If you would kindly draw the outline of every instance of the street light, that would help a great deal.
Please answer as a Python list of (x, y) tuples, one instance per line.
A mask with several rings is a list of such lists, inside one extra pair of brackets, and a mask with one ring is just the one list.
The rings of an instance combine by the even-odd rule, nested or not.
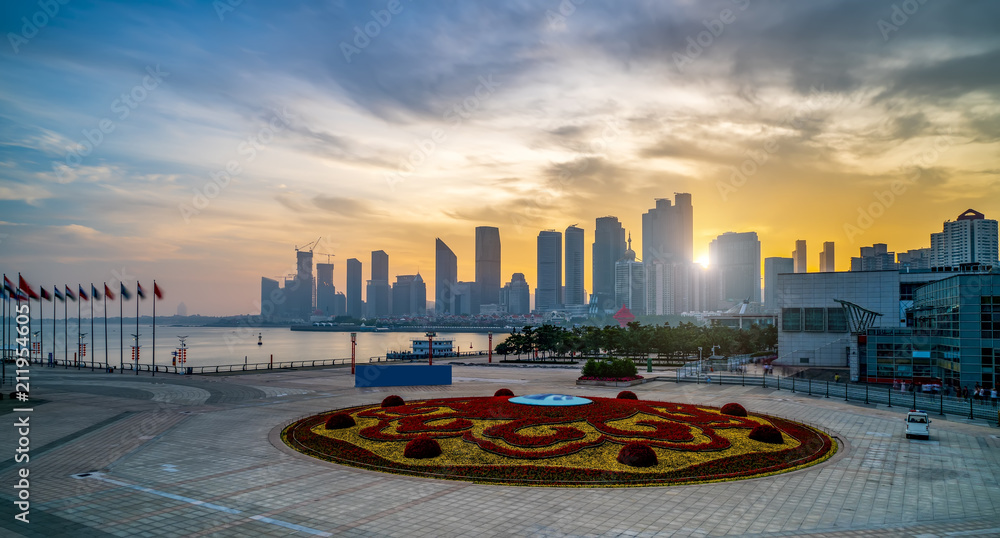
[(698, 349), (699, 353), (698, 374), (699, 374), (698, 378), (700, 381), (700, 375), (702, 371), (703, 367), (702, 362), (702, 347), (699, 346)]

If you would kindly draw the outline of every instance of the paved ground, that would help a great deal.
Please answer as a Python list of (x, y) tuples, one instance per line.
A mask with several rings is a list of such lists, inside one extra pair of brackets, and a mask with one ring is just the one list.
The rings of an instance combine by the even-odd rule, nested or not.
[(576, 388), (576, 370), (559, 369), (459, 366), (452, 386), (355, 390), (347, 368), (212, 377), (140, 376), (33, 368), (30, 446), (30, 525), (14, 521), (13, 490), (19, 465), (12, 460), (18, 439), (9, 399), (0, 404), (0, 535), (7, 536), (492, 536), (1000, 536), (1000, 430), (985, 423), (935, 417), (930, 442), (904, 439), (901, 407), (885, 408), (757, 388), (655, 382), (633, 388), (643, 398), (721, 405), (735, 400), (753, 411), (775, 414), (821, 427), (844, 441), (837, 458), (820, 466), (779, 476), (718, 484), (653, 488), (590, 489), (499, 487), (380, 474), (318, 461), (276, 446), (276, 432), (294, 419), (334, 408), (378, 402), (391, 391), (414, 398), (491, 394), (504, 385), (519, 394), (554, 392), (612, 397), (618, 389)]

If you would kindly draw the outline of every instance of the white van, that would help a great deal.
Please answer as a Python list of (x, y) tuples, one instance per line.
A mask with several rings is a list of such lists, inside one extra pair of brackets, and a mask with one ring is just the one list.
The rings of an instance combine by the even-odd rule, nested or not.
[(920, 438), (929, 439), (929, 425), (931, 421), (926, 411), (911, 409), (907, 414), (905, 419), (906, 425), (905, 433), (907, 438), (920, 437)]

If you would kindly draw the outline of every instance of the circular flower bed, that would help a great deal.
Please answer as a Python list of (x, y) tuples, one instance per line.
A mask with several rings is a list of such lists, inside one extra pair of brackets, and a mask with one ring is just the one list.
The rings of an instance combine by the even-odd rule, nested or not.
[(657, 465), (658, 462), (656, 454), (650, 447), (642, 443), (636, 442), (630, 442), (621, 449), (617, 457), (617, 461), (623, 464), (634, 467), (651, 467)]
[(621, 399), (638, 400), (638, 399), (635, 393), (631, 391), (622, 391), (617, 395), (617, 399)]
[(721, 409), (721, 413), (725, 415), (733, 416), (738, 417), (747, 417), (748, 415), (747, 411), (742, 405), (735, 403), (726, 403)]
[(784, 440), (780, 431), (776, 428), (770, 425), (762, 424), (753, 428), (748, 437), (753, 440), (773, 444), (783, 444)]
[(408, 442), (404, 450), (404, 457), (416, 459), (427, 459), (439, 456), (442, 452), (440, 446), (436, 440), (425, 437), (419, 437)]
[(351, 427), (356, 425), (355, 420), (349, 415), (345, 413), (335, 413), (337, 414), (330, 415), (326, 422), (325, 427), (330, 430), (335, 429), (342, 429)]
[(506, 388), (501, 388), (495, 392), (494, 397), (514, 396), (514, 394), (510, 389)]
[[(719, 408), (643, 400), (590, 397), (591, 404), (557, 407), (522, 405), (495, 396), (420, 400), (386, 407), (374, 404), (327, 412), (294, 422), (282, 431), (282, 440), (296, 450), (321, 459), (373, 470), (421, 476), (510, 485), (624, 486), (687, 484), (764, 476), (805, 467), (828, 459), (837, 449), (829, 436), (813, 428), (780, 418), (752, 414), (745, 417), (724, 415)], [(357, 425), (333, 430), (325, 425), (336, 414), (349, 415)], [(777, 431), (778, 445), (756, 436), (750, 432)], [(433, 441), (438, 450), (422, 448)]]
[(384, 399), (381, 403), (381, 407), (384, 408), (401, 406), (406, 405), (404, 401), (400, 396), (396, 395), (390, 395)]

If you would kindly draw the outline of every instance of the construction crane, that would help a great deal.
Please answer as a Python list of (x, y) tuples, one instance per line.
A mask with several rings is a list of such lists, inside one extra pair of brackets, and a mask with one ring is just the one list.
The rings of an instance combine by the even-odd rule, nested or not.
[(308, 243), (300, 247), (299, 245), (295, 247), (296, 252), (299, 252), (301, 250), (305, 250), (308, 248), (310, 253), (312, 253), (312, 249), (319, 245), (320, 240), (321, 242), (322, 237), (320, 237), (313, 242)]
[(327, 263), (330, 264), (331, 262), (331, 258), (336, 255), (334, 255), (334, 254), (318, 252), (314, 254), (325, 255), (326, 255), (328, 259)]

